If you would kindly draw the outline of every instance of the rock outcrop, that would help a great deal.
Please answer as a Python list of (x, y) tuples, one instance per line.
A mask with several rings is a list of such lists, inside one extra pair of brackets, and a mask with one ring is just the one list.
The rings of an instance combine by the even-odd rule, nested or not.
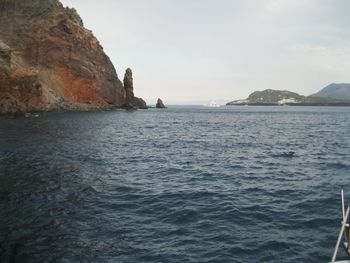
[(10, 67), (11, 63), (11, 51), (10, 47), (5, 44), (5, 43), (0, 40), (0, 61), (2, 66), (5, 67)]
[(156, 106), (156, 108), (166, 108), (163, 102), (160, 98), (158, 98)]
[(128, 68), (125, 73), (123, 83), (124, 81), (124, 85), (126, 96), (126, 100), (125, 107), (128, 108), (145, 109), (148, 107), (147, 106), (144, 100), (140, 98), (135, 97), (134, 94), (133, 78), (132, 71), (130, 68)]
[(133, 91), (132, 74), (130, 69), (131, 81), (126, 81), (128, 86), (124, 87), (118, 77), (115, 69), (102, 47), (91, 31), (84, 28), (82, 20), (74, 9), (66, 8), (57, 0), (0, 0), (0, 114), (34, 111), (73, 110), (79, 110), (102, 109), (115, 107), (120, 108), (126, 107), (145, 108), (147, 104), (141, 99), (134, 97)]

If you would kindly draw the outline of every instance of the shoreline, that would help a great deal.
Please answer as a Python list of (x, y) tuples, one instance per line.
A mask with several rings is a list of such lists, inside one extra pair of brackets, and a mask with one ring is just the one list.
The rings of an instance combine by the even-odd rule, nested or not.
[(264, 104), (258, 103), (251, 103), (247, 104), (226, 104), (226, 106), (282, 106), (280, 107), (287, 106), (297, 106), (297, 107), (302, 106), (306, 106), (313, 107), (311, 106), (320, 107), (350, 107), (350, 103), (287, 103), (283, 104), (265, 103)]

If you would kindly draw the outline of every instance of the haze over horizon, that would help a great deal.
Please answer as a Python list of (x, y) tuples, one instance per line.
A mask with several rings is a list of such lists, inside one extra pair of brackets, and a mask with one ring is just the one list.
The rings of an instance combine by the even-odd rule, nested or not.
[(350, 1), (344, 0), (279, 0), (262, 0), (250, 1), (228, 0), (151, 0), (147, 1), (135, 0), (122, 1), (106, 0), (99, 2), (88, 0), (62, 0), (63, 4), (76, 9), (82, 18), (86, 27), (91, 29), (114, 64), (121, 80), (126, 68), (131, 67), (134, 73), (135, 91), (136, 95), (145, 99), (148, 104), (154, 104), (158, 96), (168, 104), (201, 103), (207, 101), (227, 102), (236, 99), (246, 98), (254, 90), (274, 89), (288, 90), (305, 95), (309, 95), (315, 93), (330, 83), (350, 82), (349, 76), (350, 68), (350, 34), (348, 27), (350, 20), (348, 13), (350, 9)]

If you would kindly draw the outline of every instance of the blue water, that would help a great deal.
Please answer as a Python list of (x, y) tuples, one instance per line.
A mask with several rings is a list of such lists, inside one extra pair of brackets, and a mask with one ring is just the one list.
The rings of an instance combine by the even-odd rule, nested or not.
[(49, 113), (34, 117), (12, 119), (0, 118), (0, 262), (277, 262), (326, 262), (330, 260), (338, 234), (341, 214), (339, 194), (342, 185), (350, 201), (350, 108), (276, 107), (227, 107), (219, 108), (189, 107), (175, 107), (164, 110), (115, 111), (82, 113)]

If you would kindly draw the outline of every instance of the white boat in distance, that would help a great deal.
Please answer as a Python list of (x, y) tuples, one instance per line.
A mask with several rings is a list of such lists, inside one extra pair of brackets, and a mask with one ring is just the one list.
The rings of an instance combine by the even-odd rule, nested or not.
[(214, 101), (212, 101), (209, 103), (202, 106), (209, 107), (219, 107), (221, 106)]

